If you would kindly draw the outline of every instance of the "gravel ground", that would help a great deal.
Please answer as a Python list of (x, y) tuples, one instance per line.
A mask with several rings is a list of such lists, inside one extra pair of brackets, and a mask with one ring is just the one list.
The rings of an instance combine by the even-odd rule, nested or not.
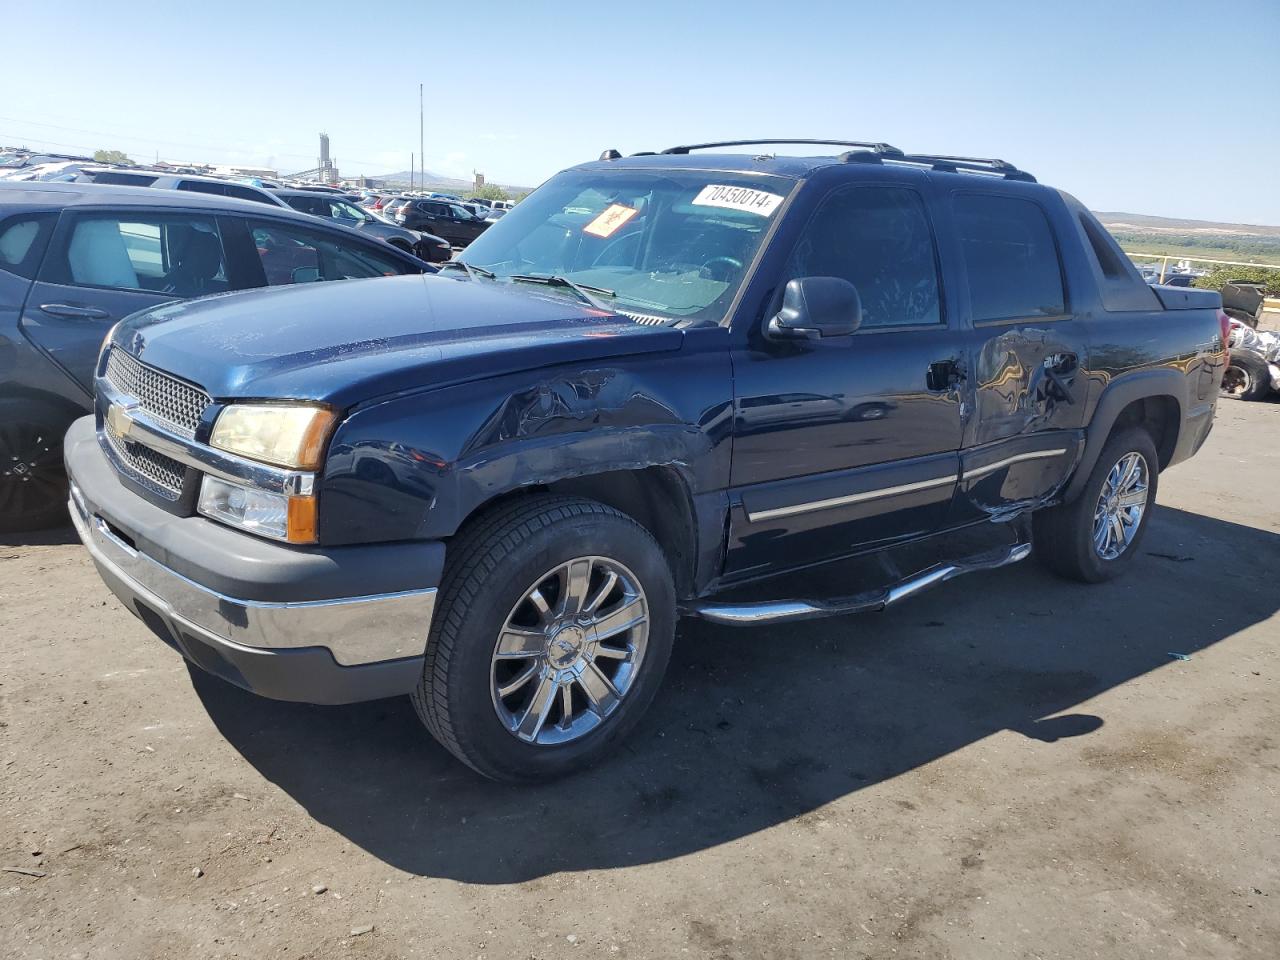
[(686, 621), (665, 687), (649, 717), (610, 763), (550, 787), (515, 788), (479, 781), (423, 735), (406, 700), (328, 709), (266, 702), (189, 670), (109, 596), (69, 531), (0, 543), (0, 899), (0, 957), (27, 958), (760, 957), (1082, 958), (1280, 957), (1280, 587), (1280, 403), (1224, 402), (1206, 450), (1161, 478), (1161, 507), (1136, 566), (1123, 581), (1093, 588), (1057, 581), (1031, 563), (958, 580), (890, 613), (742, 632)]

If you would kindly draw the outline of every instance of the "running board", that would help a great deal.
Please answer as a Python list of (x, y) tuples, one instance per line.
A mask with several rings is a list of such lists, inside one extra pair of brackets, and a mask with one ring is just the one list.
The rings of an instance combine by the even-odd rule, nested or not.
[(684, 605), (682, 613), (723, 625), (742, 626), (790, 622), (868, 612), (879, 611), (922, 592), (929, 588), (968, 573), (997, 568), (1021, 561), (1031, 555), (1032, 545), (1024, 542), (978, 554), (952, 563), (937, 564), (887, 587), (849, 597), (826, 600), (779, 600), (740, 604), (699, 601)]

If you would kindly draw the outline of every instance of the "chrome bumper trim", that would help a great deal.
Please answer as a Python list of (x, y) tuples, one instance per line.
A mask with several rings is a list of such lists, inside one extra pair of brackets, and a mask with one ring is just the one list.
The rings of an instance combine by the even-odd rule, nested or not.
[(262, 653), (297, 648), (326, 647), (340, 665), (351, 666), (423, 655), (437, 593), (435, 588), (376, 595), (315, 601), (273, 603), (238, 599), (219, 594), (175, 572), (137, 550), (115, 535), (102, 518), (89, 514), (78, 490), (73, 484), (68, 505), (72, 522), (106, 583), (132, 613), (138, 614), (134, 601), (140, 601), (175, 627), (208, 642), (230, 643)]

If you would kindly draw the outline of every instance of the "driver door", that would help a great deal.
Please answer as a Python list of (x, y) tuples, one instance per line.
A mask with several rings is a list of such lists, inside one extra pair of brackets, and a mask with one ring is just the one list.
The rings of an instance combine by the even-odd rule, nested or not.
[(819, 204), (796, 243), (775, 287), (780, 291), (791, 278), (829, 275), (851, 281), (859, 292), (863, 307), (863, 324), (853, 335), (815, 340), (771, 341), (758, 321), (733, 354), (735, 392), (730, 535), (725, 571), (730, 578), (746, 578), (846, 555), (878, 545), (926, 534), (941, 527), (956, 487), (963, 430), (961, 383), (962, 334), (942, 298), (934, 231), (926, 200), (911, 180), (837, 185)]

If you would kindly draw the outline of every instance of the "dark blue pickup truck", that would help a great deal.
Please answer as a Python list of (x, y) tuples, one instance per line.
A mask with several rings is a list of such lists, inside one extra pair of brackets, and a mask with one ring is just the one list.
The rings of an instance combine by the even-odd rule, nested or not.
[[(1147, 286), (1097, 220), (1076, 200), (1003, 161), (906, 153), (884, 144), (838, 142), (826, 157), (762, 154), (770, 141), (683, 147), (623, 159), (615, 151), (552, 178), (439, 273), (243, 293), (159, 307), (118, 324), (96, 365), (96, 413), (73, 424), (64, 446), (73, 521), (110, 589), (163, 639), (204, 670), (268, 697), (332, 704), (409, 693), (429, 731), (462, 760), (492, 778), (529, 779), (559, 775), (598, 758), (639, 720), (660, 685), (679, 615), (743, 626), (881, 609), (944, 579), (1038, 555), (1052, 570), (1081, 581), (1104, 581), (1135, 560), (1162, 471), (1197, 452), (1210, 430), (1228, 352), (1217, 293)], [(835, 559), (878, 570), (823, 590)]]

